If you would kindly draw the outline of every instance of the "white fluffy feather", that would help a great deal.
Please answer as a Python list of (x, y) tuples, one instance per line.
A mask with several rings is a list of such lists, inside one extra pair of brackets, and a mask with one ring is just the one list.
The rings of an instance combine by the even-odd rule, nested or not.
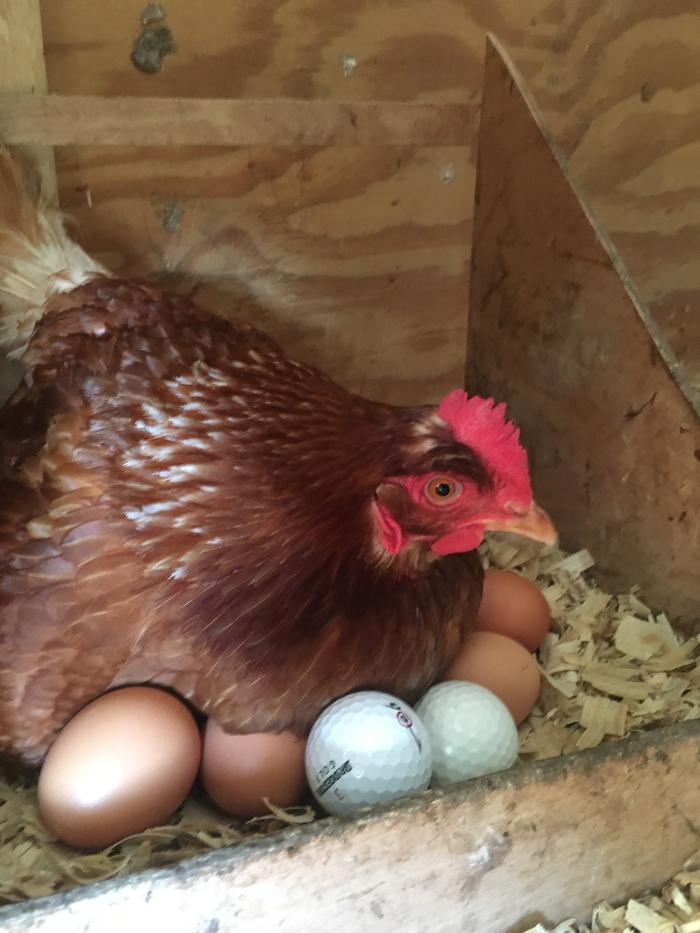
[(36, 324), (43, 314), (46, 301), (51, 295), (71, 290), (97, 274), (106, 274), (104, 267), (89, 256), (66, 233), (60, 213), (33, 203), (25, 189), (19, 172), (8, 152), (0, 147), (0, 348), (10, 357), (19, 358), (24, 352)]

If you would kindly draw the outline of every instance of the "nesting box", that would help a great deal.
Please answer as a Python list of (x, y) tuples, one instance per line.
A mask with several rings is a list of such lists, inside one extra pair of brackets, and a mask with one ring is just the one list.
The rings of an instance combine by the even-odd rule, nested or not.
[[(33, 157), (43, 187), (75, 220), (82, 243), (117, 273), (166, 277), (174, 288), (192, 288), (203, 305), (230, 308), (275, 335), (291, 353), (319, 365), (351, 389), (392, 402), (432, 401), (466, 377), (468, 387), (508, 399), (531, 451), (534, 485), (571, 546), (591, 548), (606, 582), (615, 587), (639, 583), (648, 601), (692, 632), (700, 603), (697, 515), (700, 507), (698, 393), (687, 329), (680, 336), (668, 314), (651, 315), (610, 239), (604, 234), (513, 63), (495, 41), (487, 46), (478, 144), (475, 137), (482, 83), (479, 53), (462, 62), (445, 32), (439, 42), (420, 3), (412, 10), (423, 25), (408, 28), (397, 4), (345, 12), (326, 45), (303, 39), (301, 2), (255, 7), (264, 24), (220, 2), (205, 21), (179, 4), (130, 10), (119, 4), (94, 9), (75, 0), (44, 7), (50, 97), (47, 91), (38, 6), (30, 0), (0, 0), (0, 134)], [(625, 897), (666, 879), (698, 846), (700, 793), (694, 780), (700, 728), (687, 723), (409, 800), (351, 820), (331, 819), (162, 869), (0, 911), (0, 930), (39, 931), (169, 928), (192, 931), (348, 928), (494, 931), (523, 929), (539, 918), (586, 912), (597, 899)], [(324, 56), (335, 67), (290, 70), (282, 89), (272, 80), (274, 53)], [(481, 49), (482, 24), (439, 3), (439, 9)], [(425, 34), (423, 84), (414, 88), (409, 50)], [(204, 67), (190, 47), (193, 31), (210, 51)], [(384, 100), (365, 98), (371, 82), (385, 88)], [(431, 95), (438, 75), (448, 92)], [(472, 231), (473, 166), (477, 175)], [(233, 39), (226, 24), (244, 28)]]

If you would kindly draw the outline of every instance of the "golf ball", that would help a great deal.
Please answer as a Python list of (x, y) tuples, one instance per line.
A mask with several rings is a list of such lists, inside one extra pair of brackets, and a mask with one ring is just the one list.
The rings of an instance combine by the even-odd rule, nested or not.
[(417, 704), (416, 710), (429, 735), (433, 754), (433, 784), (447, 785), (509, 768), (516, 762), (518, 754), (518, 737), (516, 725), (505, 704), (490, 691), (476, 684), (460, 681), (448, 681), (433, 686)]
[(411, 707), (391, 695), (375, 691), (362, 691), (344, 697), (332, 703), (315, 722), (308, 739), (305, 759), (308, 782), (317, 801), (330, 814), (340, 814), (394, 799), (427, 788), (431, 777), (432, 763), (430, 741), (424, 726)]

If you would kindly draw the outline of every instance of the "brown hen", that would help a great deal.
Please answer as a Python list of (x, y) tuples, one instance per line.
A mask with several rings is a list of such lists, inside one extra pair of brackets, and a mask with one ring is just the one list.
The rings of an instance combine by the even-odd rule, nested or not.
[(412, 701), (444, 670), (472, 622), (480, 597), (482, 572), (475, 548), (489, 528), (504, 528), (552, 541), (553, 527), (532, 500), (525, 458), (515, 430), (491, 402), (452, 392), (439, 407), (398, 408), (353, 396), (314, 369), (288, 359), (272, 340), (248, 325), (221, 319), (154, 285), (113, 279), (67, 237), (59, 217), (29, 205), (8, 157), (3, 154), (0, 179), (0, 346), (22, 360), (25, 378), (0, 415), (0, 750), (30, 764), (38, 762), (59, 730), (80, 707), (112, 686), (149, 682), (170, 687), (232, 732), (294, 729), (303, 734), (330, 699), (356, 688), (380, 688)]

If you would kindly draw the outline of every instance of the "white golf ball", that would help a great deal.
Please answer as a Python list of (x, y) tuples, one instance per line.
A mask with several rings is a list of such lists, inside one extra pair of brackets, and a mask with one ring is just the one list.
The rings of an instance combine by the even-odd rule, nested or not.
[(516, 762), (518, 755), (518, 735), (515, 723), (505, 704), (489, 690), (476, 684), (460, 681), (449, 681), (434, 685), (416, 705), (416, 710), (430, 737), (433, 756), (433, 784), (447, 785), (509, 768)]
[(375, 691), (362, 691), (344, 697), (332, 703), (315, 722), (308, 739), (306, 750), (306, 771), (309, 784), (318, 803), (330, 814), (348, 813), (358, 808), (391, 800), (427, 788), (431, 777), (432, 763), (430, 741), (424, 726), (411, 707), (391, 695)]

